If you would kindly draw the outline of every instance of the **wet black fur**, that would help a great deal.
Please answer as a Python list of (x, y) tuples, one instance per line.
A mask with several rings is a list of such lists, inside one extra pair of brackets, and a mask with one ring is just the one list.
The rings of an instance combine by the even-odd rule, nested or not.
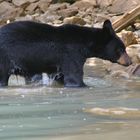
[(109, 20), (104, 22), (103, 28), (94, 28), (84, 27), (73, 25), (65, 25), (58, 27), (51, 26), (46, 24), (37, 23), (28, 21), (15, 22), (4, 26), (0, 29), (0, 86), (7, 86), (9, 77), (12, 74), (20, 75), (25, 77), (28, 83), (35, 74), (40, 74), (43, 72), (50, 74), (53, 73), (61, 73), (64, 81), (64, 85), (67, 87), (80, 87), (85, 85), (83, 81), (83, 66), (87, 58), (96, 57), (112, 61), (112, 62), (116, 62), (120, 56), (125, 50), (124, 44), (122, 42), (116, 35)]

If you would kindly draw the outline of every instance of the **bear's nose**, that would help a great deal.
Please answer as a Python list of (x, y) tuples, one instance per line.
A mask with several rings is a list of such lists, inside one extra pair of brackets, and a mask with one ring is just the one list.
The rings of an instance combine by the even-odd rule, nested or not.
[(124, 66), (128, 66), (132, 64), (131, 58), (130, 58), (126, 52), (124, 52), (117, 61), (117, 63)]

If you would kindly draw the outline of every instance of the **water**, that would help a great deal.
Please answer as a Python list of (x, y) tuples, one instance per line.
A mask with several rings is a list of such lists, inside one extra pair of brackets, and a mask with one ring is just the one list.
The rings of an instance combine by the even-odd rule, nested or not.
[(111, 140), (133, 140), (140, 140), (140, 79), (138, 78), (123, 79), (119, 78), (108, 78), (106, 75), (103, 64), (99, 61), (97, 66), (92, 67), (87, 65), (85, 68), (85, 75), (84, 79), (85, 83), (90, 86), (88, 88), (70, 89), (57, 86), (34, 86), (36, 85), (25, 86), (23, 79), (18, 79), (18, 83), (16, 78), (12, 77), (10, 82), (14, 84), (17, 83), (20, 85), (16, 86), (12, 86), (12, 84), (7, 88), (0, 89), (0, 140), (94, 140), (104, 140), (104, 138)]

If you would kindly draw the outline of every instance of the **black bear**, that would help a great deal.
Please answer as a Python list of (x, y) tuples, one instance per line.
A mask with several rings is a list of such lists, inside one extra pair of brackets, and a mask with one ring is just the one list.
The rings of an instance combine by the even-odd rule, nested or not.
[(115, 33), (109, 20), (106, 20), (103, 25), (103, 28), (97, 28), (83, 27), (75, 25), (64, 25), (57, 27), (45, 24), (28, 21), (21, 21), (8, 24), (0, 28), (0, 86), (7, 86), (9, 77), (12, 73), (13, 74), (24, 76), (27, 82), (31, 80), (31, 78), (37, 74), (40, 74), (44, 72), (49, 74), (54, 73), (58, 74), (58, 79), (61, 79), (64, 83), (64, 87), (80, 87), (85, 86), (83, 79), (83, 66), (87, 58), (96, 57), (107, 60), (127, 66), (131, 64), (131, 61), (125, 50), (125, 47), (123, 43)]

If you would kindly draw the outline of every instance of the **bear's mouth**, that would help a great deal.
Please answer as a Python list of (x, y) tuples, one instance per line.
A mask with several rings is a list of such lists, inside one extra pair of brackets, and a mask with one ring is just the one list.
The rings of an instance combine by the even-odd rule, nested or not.
[(132, 62), (130, 58), (126, 52), (123, 53), (123, 55), (122, 53), (120, 57), (117, 61), (117, 63), (124, 66), (128, 66), (132, 64)]

